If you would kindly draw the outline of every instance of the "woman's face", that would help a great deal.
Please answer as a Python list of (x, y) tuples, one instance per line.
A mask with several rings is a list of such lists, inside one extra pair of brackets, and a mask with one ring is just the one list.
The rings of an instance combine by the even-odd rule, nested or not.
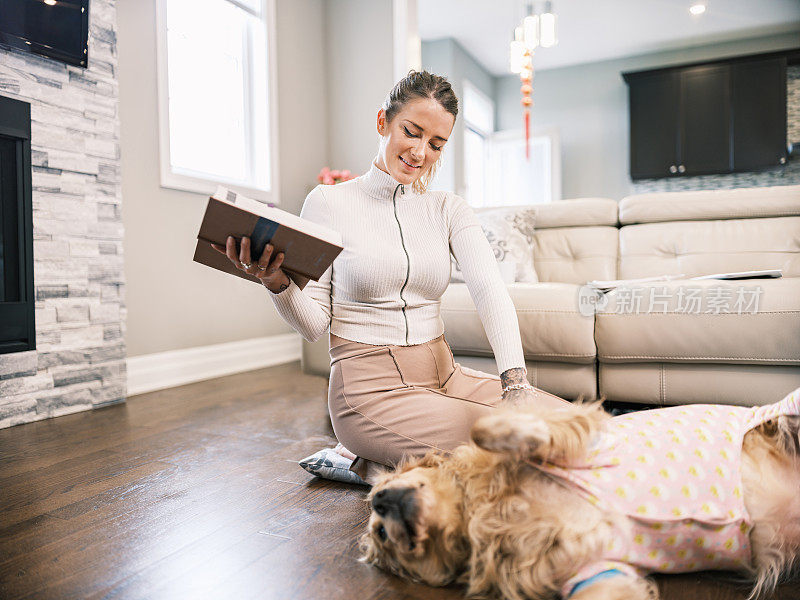
[(438, 101), (428, 98), (418, 98), (405, 104), (390, 122), (386, 122), (384, 109), (379, 110), (377, 120), (378, 133), (382, 136), (378, 157), (377, 166), (405, 185), (411, 185), (431, 168), (440, 156), (446, 142), (452, 131), (455, 120), (454, 116), (443, 108)]

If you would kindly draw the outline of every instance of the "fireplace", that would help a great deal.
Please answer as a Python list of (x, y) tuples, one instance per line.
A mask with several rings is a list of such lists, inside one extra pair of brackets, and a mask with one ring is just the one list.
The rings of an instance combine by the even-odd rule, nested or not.
[(34, 311), (32, 199), (31, 164), (31, 124), (29, 103), (0, 96), (0, 354), (36, 350)]

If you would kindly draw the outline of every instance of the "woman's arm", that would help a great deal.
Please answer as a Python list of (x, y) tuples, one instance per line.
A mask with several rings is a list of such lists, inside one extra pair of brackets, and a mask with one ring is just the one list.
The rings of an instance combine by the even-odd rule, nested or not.
[(516, 311), (501, 275), (493, 252), (472, 210), (460, 196), (450, 195), (450, 249), (458, 262), (497, 361), (498, 371), (512, 380), (514, 373), (505, 374), (508, 369), (524, 370), (524, 361), (518, 322)]
[(503, 388), (513, 387), (502, 395), (504, 402), (511, 404), (523, 403), (533, 399), (533, 387), (528, 383), (516, 311), (499, 271), (494, 254), (473, 212), (463, 199), (455, 195), (451, 220), (450, 239), (451, 250), (457, 260), (495, 355)]
[[(317, 282), (309, 281), (302, 291), (292, 280), (285, 289), (277, 293), (269, 292), (276, 310), (285, 321), (308, 341), (313, 342), (320, 338), (330, 327), (332, 310), (331, 297), (332, 264)], [(330, 212), (321, 187), (317, 186), (308, 194), (299, 216), (332, 228)]]
[(503, 388), (513, 387), (503, 394), (503, 399), (513, 404), (527, 401), (532, 388), (527, 380), (518, 322), (515, 308), (500, 274), (493, 252), (480, 228), (464, 228), (451, 241), (452, 251), (458, 262), (482, 323), (495, 355)]

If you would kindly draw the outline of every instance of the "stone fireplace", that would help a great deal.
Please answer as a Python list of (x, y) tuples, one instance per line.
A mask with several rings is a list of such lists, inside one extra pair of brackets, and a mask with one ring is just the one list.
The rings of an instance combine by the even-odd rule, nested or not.
[[(89, 66), (86, 70), (32, 54), (0, 49), (0, 96), (30, 106), (30, 185), (32, 215), (32, 278), (29, 291), (20, 295), (33, 301), (34, 345), (4, 346), (0, 336), (0, 428), (124, 401), (126, 394), (125, 302), (123, 264), (115, 0), (93, 0), (90, 16)], [(5, 295), (0, 295), (0, 332), (21, 329), (3, 309)], [(0, 143), (0, 170), (7, 163)]]

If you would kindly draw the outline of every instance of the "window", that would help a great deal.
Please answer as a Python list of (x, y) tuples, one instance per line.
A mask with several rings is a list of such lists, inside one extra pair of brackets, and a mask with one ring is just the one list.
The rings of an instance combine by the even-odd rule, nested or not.
[(494, 130), (494, 115), (495, 109), (493, 101), (467, 80), (462, 83), (464, 87), (463, 96), (465, 129), (464, 134), (464, 152), (465, 198), (468, 203), (474, 207), (485, 206), (488, 198), (487, 175), (489, 160), (489, 141)]
[(526, 160), (524, 130), (516, 130), (497, 132), (491, 138), (489, 163), (488, 186), (492, 193), (487, 199), (485, 206), (502, 206), (535, 204), (559, 200), (561, 195), (560, 148), (558, 132), (552, 128), (534, 132), (530, 139), (530, 160)]
[(161, 186), (207, 194), (215, 192), (217, 184), (229, 186), (252, 198), (278, 203), (277, 156), (276, 74), (274, 0), (158, 0), (158, 23), (159, 117), (161, 160)]

